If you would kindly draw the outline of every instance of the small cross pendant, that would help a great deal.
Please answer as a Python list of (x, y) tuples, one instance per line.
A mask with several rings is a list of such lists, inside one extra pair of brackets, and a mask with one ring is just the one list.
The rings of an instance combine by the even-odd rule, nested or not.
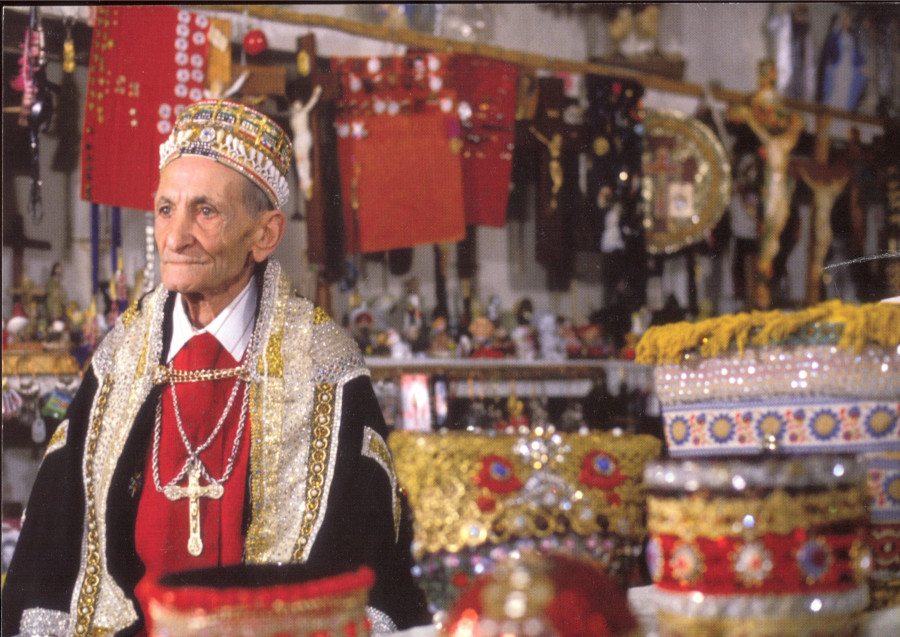
[(218, 499), (222, 497), (224, 490), (221, 484), (214, 483), (203, 486), (199, 484), (201, 469), (199, 462), (195, 462), (190, 469), (187, 488), (170, 484), (164, 488), (165, 497), (171, 501), (185, 498), (189, 498), (189, 529), (188, 552), (193, 556), (198, 556), (202, 553), (203, 547), (200, 529), (200, 521), (199, 498), (203, 497)]

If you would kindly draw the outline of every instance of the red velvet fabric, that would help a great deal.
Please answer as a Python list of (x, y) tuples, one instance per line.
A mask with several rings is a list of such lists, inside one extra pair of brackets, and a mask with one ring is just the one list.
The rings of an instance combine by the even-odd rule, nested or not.
[(167, 6), (98, 6), (92, 40), (82, 143), (81, 199), (95, 203), (144, 210), (153, 210), (152, 196), (158, 180), (159, 146), (167, 139), (179, 111), (202, 96), (205, 80), (209, 19), (205, 16)]
[[(199, 556), (190, 555), (187, 548), (189, 533), (189, 499), (170, 500), (154, 486), (152, 471), (153, 444), (149, 447), (144, 472), (144, 484), (136, 521), (136, 549), (147, 568), (145, 579), (152, 581), (165, 573), (205, 567), (240, 564), (243, 550), (242, 520), (250, 442), (250, 425), (246, 422), (232, 474), (224, 485), (222, 499), (200, 498), (200, 516), (203, 550)], [(159, 460), (160, 483), (165, 486), (178, 474), (188, 456), (178, 430), (173, 410), (172, 391), (176, 390), (185, 430), (193, 448), (203, 444), (218, 423), (236, 380), (230, 379), (172, 384), (165, 387), (162, 396), (162, 420)], [(224, 347), (208, 332), (192, 338), (176, 355), (172, 365), (175, 369), (190, 370), (234, 367), (238, 364)], [(240, 408), (245, 387), (240, 387), (222, 431), (200, 457), (210, 475), (218, 481), (224, 473), (239, 424)], [(187, 476), (177, 484), (187, 485)], [(201, 486), (207, 482), (201, 477)]]
[(460, 151), (462, 146), (460, 121), (455, 111), (456, 94), (452, 87), (454, 80), (450, 56), (431, 54), (410, 54), (406, 56), (375, 58), (336, 58), (331, 68), (340, 75), (341, 91), (336, 120), (346, 243), (348, 253), (377, 252), (426, 244), (461, 240), (465, 235), (465, 219)]
[(457, 54), (454, 58), (456, 82), (459, 102), (468, 104), (471, 115), (461, 120), (464, 144), (462, 152), (463, 190), (466, 224), (503, 227), (505, 223), (512, 165), (512, 154), (514, 146), (518, 69), (516, 65), (471, 55)]

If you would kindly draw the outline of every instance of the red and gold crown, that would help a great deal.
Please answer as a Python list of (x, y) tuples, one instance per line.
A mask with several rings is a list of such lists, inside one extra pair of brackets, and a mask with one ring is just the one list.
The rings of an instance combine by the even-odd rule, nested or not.
[(160, 170), (181, 155), (196, 155), (210, 158), (240, 172), (261, 187), (274, 207), (282, 208), (288, 202), (289, 190), (287, 178), (292, 158), (292, 147), (290, 139), (283, 129), (267, 116), (242, 104), (226, 100), (209, 99), (197, 102), (187, 107), (178, 117), (169, 138), (160, 146)]
[(655, 606), (663, 635), (718, 635), (723, 636), (811, 634), (833, 636), (854, 634), (869, 600), (866, 579), (872, 556), (865, 543), (868, 518), (864, 465), (852, 456), (813, 456), (654, 462), (645, 471), (650, 538), (646, 551), (648, 568), (655, 585), (647, 600)]
[(605, 570), (622, 583), (633, 575), (646, 534), (645, 501), (642, 479), (644, 464), (661, 453), (661, 440), (647, 435), (557, 432), (553, 427), (536, 427), (526, 434), (488, 434), (471, 432), (422, 433), (397, 431), (389, 439), (399, 482), (408, 494), (414, 521), (413, 553), (417, 563), (414, 572), (433, 606), (445, 609), (476, 575), (492, 572), (493, 565), (514, 553), (550, 554), (560, 551), (586, 559)]
[(661, 403), (669, 452), (674, 456), (754, 453), (772, 444), (792, 452), (845, 452), (900, 451), (900, 307), (884, 304), (851, 305), (834, 300), (804, 310), (739, 313), (692, 323), (683, 322), (649, 328), (637, 346), (637, 362), (655, 365), (655, 391)]
[(155, 637), (174, 635), (185, 637), (212, 635), (231, 637), (250, 635), (257, 637), (275, 637), (286, 635), (297, 637), (341, 637), (348, 635), (363, 637), (370, 634), (371, 624), (366, 612), (368, 592), (374, 582), (374, 572), (366, 566), (354, 571), (307, 579), (312, 573), (302, 564), (283, 566), (265, 564), (210, 568), (169, 574), (157, 581), (143, 580), (135, 591), (148, 613), (148, 636)]

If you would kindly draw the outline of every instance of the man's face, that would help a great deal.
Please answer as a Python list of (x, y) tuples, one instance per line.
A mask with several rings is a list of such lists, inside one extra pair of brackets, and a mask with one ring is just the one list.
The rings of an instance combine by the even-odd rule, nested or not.
[(223, 307), (242, 290), (248, 280), (254, 264), (252, 251), (259, 223), (243, 206), (242, 188), (244, 177), (234, 170), (207, 158), (195, 156), (183, 156), (171, 162), (161, 173), (159, 187), (155, 197), (155, 235), (160, 257), (162, 283), (170, 290)]

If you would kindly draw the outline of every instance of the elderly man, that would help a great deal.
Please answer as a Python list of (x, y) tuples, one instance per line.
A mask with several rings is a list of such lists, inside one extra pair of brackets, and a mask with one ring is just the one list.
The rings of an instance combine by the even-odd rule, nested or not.
[(387, 431), (357, 345), (318, 307), (294, 295), (288, 277), (270, 256), (283, 237), (292, 148), (286, 133), (261, 113), (231, 101), (206, 100), (187, 107), (160, 151), (160, 183), (155, 198), (155, 230), (163, 284), (127, 311), (100, 345), (64, 421), (50, 441), (26, 511), (25, 522), (3, 593), (3, 635), (141, 634), (146, 612), (134, 595), (139, 583), (171, 572), (238, 564), (295, 563), (351, 569), (366, 563), (377, 575), (367, 611), (377, 634), (428, 622), (425, 599), (410, 575), (409, 531), (385, 439)]

